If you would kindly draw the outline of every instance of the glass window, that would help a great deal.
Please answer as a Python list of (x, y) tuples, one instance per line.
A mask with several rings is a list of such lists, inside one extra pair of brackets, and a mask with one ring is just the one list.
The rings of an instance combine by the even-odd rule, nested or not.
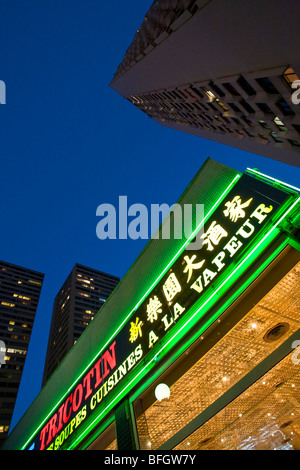
[(270, 107), (265, 103), (257, 103), (257, 105), (261, 111), (265, 113), (266, 114), (274, 114), (274, 113)]
[(274, 141), (278, 143), (282, 143), (283, 142), (282, 139), (280, 139), (276, 133), (272, 131), (270, 134)]
[(264, 77), (266, 78), (262, 78), (256, 79), (257, 83), (260, 85), (263, 90), (270, 94), (278, 94), (279, 92), (268, 77)]
[(300, 142), (296, 140), (293, 140), (289, 139), (287, 140), (291, 143), (290, 144), (296, 147), (300, 147)]
[(248, 129), (244, 128), (243, 127), (243, 131), (250, 137), (255, 137), (255, 134), (251, 133)]
[(187, 438), (174, 449), (179, 450), (189, 449), (198, 450), (300, 450), (300, 406), (298, 398), (300, 379), (300, 371), (299, 366), (294, 364), (290, 354), (242, 394)]
[(211, 100), (213, 100), (217, 97), (212, 93), (214, 92), (212, 92), (205, 87), (203, 87), (205, 86), (201, 87), (204, 92), (209, 98)]
[(227, 112), (228, 110), (228, 108), (218, 99), (216, 99), (215, 103), (220, 107), (222, 111)]
[(220, 97), (224, 97), (225, 95), (225, 94), (221, 89), (220, 87), (215, 84), (215, 83), (211, 81), (209, 84), (209, 85)]
[(269, 143), (269, 139), (264, 135), (260, 133), (258, 135), (260, 139), (260, 142), (264, 144), (268, 144)]
[(238, 92), (231, 83), (227, 82), (229, 83), (224, 83), (222, 84), (224, 88), (228, 91), (234, 96), (240, 96), (240, 94)]
[(287, 102), (282, 98), (281, 99), (277, 101), (276, 105), (285, 116), (291, 116), (295, 115), (294, 111), (291, 108)]
[(229, 105), (235, 112), (240, 113), (241, 113), (241, 111), (238, 106), (234, 103), (228, 103)]
[(275, 117), (273, 121), (280, 131), (285, 132), (288, 130), (287, 127), (285, 127), (284, 123), (277, 117)]
[(298, 124), (293, 124), (294, 129), (300, 134), (300, 125)]
[(257, 121), (261, 126), (262, 127), (266, 129), (271, 129), (270, 127), (266, 122), (262, 120), (259, 120)]
[(244, 108), (247, 112), (251, 113), (255, 113), (255, 110), (248, 104), (246, 100), (242, 99), (241, 101), (240, 99), (240, 103)]
[(256, 92), (252, 86), (249, 83), (243, 76), (240, 76), (237, 81), (238, 85), (250, 96), (254, 96), (256, 93)]
[(193, 86), (190, 86), (191, 90), (199, 96), (197, 97), (203, 98), (203, 94), (199, 91), (199, 89)]
[(295, 72), (292, 68), (293, 67), (288, 67), (285, 71), (282, 77), (284, 81), (289, 87), (289, 88), (293, 88), (291, 86), (294, 81), (299, 80), (299, 78)]
[[(203, 336), (172, 366), (144, 392), (133, 403), (140, 448), (146, 450), (156, 450), (182, 430), (195, 418), (212, 405), (257, 365), (266, 358), (294, 333), (299, 329), (300, 322), (296, 304), (298, 297), (299, 262), (264, 297), (247, 312), (241, 320), (222, 337), (218, 336), (218, 328), (222, 328), (222, 321), (208, 338)], [(235, 407), (227, 406), (223, 414), (215, 415), (213, 425), (207, 429), (203, 425), (195, 439), (186, 439), (182, 448), (197, 450), (211, 441), (213, 448), (222, 448), (218, 437), (224, 432), (224, 438), (231, 439), (232, 448), (247, 448), (252, 431), (260, 432), (260, 423), (265, 424), (257, 419), (253, 407), (258, 405), (257, 416), (265, 410), (265, 416), (268, 412), (277, 419), (278, 428), (288, 421), (286, 413), (296, 413), (294, 431), (300, 429), (300, 405), (294, 393), (299, 393), (300, 381), (300, 369), (293, 364), (289, 358), (286, 369), (274, 369), (272, 381), (266, 378), (267, 387), (261, 391), (262, 381), (259, 381), (259, 387), (252, 392), (251, 387), (245, 391), (240, 406)], [(166, 384), (170, 391), (170, 396), (159, 401), (155, 395), (155, 388), (160, 383)], [(285, 394), (293, 383), (297, 385), (290, 395), (287, 394), (288, 406), (284, 405)], [(243, 422), (247, 434), (239, 426), (239, 413), (246, 417)], [(260, 405), (273, 392), (266, 408)], [(281, 386), (284, 393), (275, 395)], [(298, 374), (294, 382), (293, 374)], [(249, 400), (248, 396), (253, 398), (253, 403)]]

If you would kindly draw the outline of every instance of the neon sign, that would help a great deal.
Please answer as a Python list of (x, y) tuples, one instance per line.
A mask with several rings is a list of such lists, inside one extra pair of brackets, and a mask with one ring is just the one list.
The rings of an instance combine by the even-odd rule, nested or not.
[(227, 268), (247, 254), (255, 239), (290, 195), (277, 188), (272, 187), (247, 175), (243, 176), (217, 208), (205, 225), (201, 236), (202, 242), (201, 248), (185, 250), (177, 259), (127, 321), (106, 350), (102, 352), (52, 414), (32, 440), (28, 444), (27, 448), (58, 450), (101, 404), (111, 392), (142, 359), (146, 358), (148, 353), (155, 350), (161, 339), (179, 322), (184, 322), (184, 316), (205, 294), (222, 276), (226, 276)]
[[(39, 434), (39, 450), (56, 450), (71, 436), (74, 431), (96, 407), (109, 392), (127, 373), (143, 355), (140, 345), (135, 348), (134, 353), (131, 353), (117, 368), (116, 351), (116, 341), (114, 341), (78, 383), (71, 393), (69, 393), (67, 397), (43, 427)], [(108, 380), (105, 379), (109, 376)]]

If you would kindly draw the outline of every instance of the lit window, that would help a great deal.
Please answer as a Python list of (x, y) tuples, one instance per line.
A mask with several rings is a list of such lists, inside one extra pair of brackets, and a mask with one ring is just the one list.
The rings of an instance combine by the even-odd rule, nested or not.
[(285, 71), (282, 77), (284, 81), (289, 87), (289, 88), (293, 88), (291, 86), (294, 81), (299, 80), (299, 78), (295, 72), (291, 67), (288, 67)]
[(281, 143), (283, 142), (277, 135), (275, 132), (271, 132), (270, 134), (271, 136), (276, 142)]
[(17, 354), (26, 355), (26, 350), (16, 349), (12, 348), (8, 348), (7, 351), (8, 353), (13, 354)]
[(216, 99), (216, 101), (215, 101), (218, 106), (225, 112), (229, 111), (228, 110), (228, 109), (223, 103), (218, 100), (220, 99)]
[(266, 129), (271, 129), (270, 127), (266, 122), (262, 120), (259, 120), (257, 121), (261, 126), (262, 127)]
[(204, 87), (202, 87), (202, 89), (212, 102), (215, 98), (217, 97), (209, 90), (208, 90)]
[(283, 126), (284, 125), (282, 121), (277, 117), (274, 118), (274, 123), (279, 126)]
[(8, 432), (9, 428), (9, 426), (0, 426), (0, 433), (3, 433)]
[(3, 302), (2, 300), (1, 305), (2, 305), (10, 307), (15, 307), (15, 304), (6, 302)]

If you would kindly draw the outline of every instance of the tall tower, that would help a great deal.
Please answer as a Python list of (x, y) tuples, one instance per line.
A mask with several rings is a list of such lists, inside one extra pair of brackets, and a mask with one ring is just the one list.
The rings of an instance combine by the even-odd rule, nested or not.
[(60, 363), (89, 324), (120, 281), (121, 280), (117, 277), (76, 263), (74, 267), (55, 298), (51, 324), (46, 358), (43, 379), (43, 386)]
[(294, 0), (286, 8), (280, 0), (254, 0), (250, 2), (231, 0), (156, 0), (151, 6), (115, 74), (110, 86), (151, 118), (164, 126), (208, 139), (300, 167), (300, 58), (298, 49), (300, 25), (300, 3)]
[(44, 274), (8, 263), (0, 260), (0, 338), (1, 342), (0, 371), (0, 445), (7, 436), (18, 392), (30, 339), (41, 290), (44, 277)]

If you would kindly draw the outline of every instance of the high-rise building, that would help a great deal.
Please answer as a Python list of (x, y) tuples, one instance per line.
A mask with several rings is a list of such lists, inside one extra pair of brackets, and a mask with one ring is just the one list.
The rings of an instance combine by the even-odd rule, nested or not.
[(34, 321), (44, 277), (44, 274), (25, 268), (20, 267), (0, 260), (0, 336), (2, 353), (0, 359), (0, 445), (7, 436), (18, 392)]
[(51, 324), (46, 358), (43, 379), (43, 386), (49, 378), (94, 317), (121, 280), (117, 277), (76, 263), (74, 267), (61, 288), (55, 298)]
[(118, 68), (110, 85), (115, 90), (154, 120), (167, 127), (185, 132), (300, 167), (300, 81), (300, 57), (298, 48), (300, 25), (300, 6), (298, 1), (291, 1), (288, 8), (284, 8), (280, 0), (253, 0), (249, 2), (229, 0), (157, 0), (151, 6)]

